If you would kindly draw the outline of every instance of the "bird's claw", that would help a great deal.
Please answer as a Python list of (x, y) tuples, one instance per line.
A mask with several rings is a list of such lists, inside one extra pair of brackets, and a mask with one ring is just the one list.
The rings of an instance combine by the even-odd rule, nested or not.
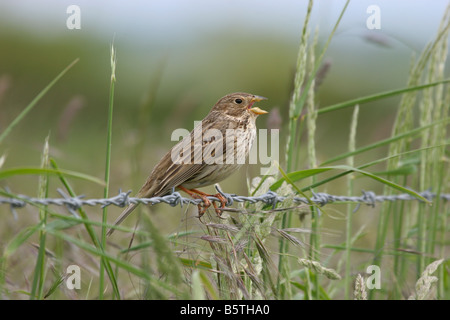
[[(203, 202), (198, 204), (198, 213), (199, 213), (198, 217), (201, 222), (201, 218), (209, 207), (213, 205), (216, 213), (219, 218), (225, 219), (221, 217), (222, 211), (225, 207), (228, 201), (222, 194), (218, 193), (213, 195), (209, 195), (201, 191), (194, 189), (189, 190), (181, 186), (179, 188), (187, 193), (195, 199), (201, 199)], [(218, 198), (221, 204), (219, 208), (215, 201), (211, 201), (206, 197), (211, 196)]]

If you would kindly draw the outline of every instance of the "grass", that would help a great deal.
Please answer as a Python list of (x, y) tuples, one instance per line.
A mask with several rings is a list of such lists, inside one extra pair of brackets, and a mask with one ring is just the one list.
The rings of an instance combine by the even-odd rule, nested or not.
[[(292, 95), (289, 105), (285, 160), (283, 164), (272, 164), (278, 172), (275, 176), (256, 177), (249, 182), (249, 194), (258, 195), (272, 190), (291, 199), (296, 193), (309, 198), (313, 192), (325, 191), (345, 178), (340, 187), (344, 196), (359, 193), (359, 180), (370, 180), (387, 194), (408, 193), (422, 201), (383, 203), (373, 215), (376, 232), (370, 232), (365, 224), (356, 228), (356, 223), (364, 213), (347, 203), (328, 205), (322, 208), (312, 204), (299, 206), (284, 203), (290, 210), (276, 210), (265, 204), (237, 204), (238, 212), (225, 212), (220, 220), (212, 210), (208, 210), (201, 225), (186, 209), (177, 233), (165, 234), (148, 213), (149, 209), (143, 206), (137, 210), (139, 229), (120, 227), (112, 239), (107, 239), (105, 233), (111, 220), (105, 207), (99, 222), (80, 207), (69, 216), (53, 211), (52, 207), (30, 203), (38, 214), (38, 220), (6, 239), (0, 249), (0, 294), (2, 298), (59, 299), (247, 299), (318, 299), (449, 299), (449, 203), (440, 200), (428, 201), (415, 192), (430, 189), (438, 194), (449, 192), (448, 130), (450, 102), (450, 80), (444, 77), (450, 24), (449, 9), (445, 14), (436, 37), (412, 64), (406, 88), (385, 91), (319, 108), (316, 103), (315, 93), (319, 84), (324, 56), (348, 4), (344, 6), (326, 43), (316, 56), (319, 45), (316, 32), (311, 42), (309, 22), (314, 3), (310, 1), (301, 35)], [(105, 179), (100, 179), (83, 173), (59, 168), (56, 159), (49, 155), (49, 137), (44, 143), (40, 167), (0, 168), (0, 180), (12, 179), (22, 175), (39, 175), (38, 197), (47, 197), (55, 182), (73, 197), (77, 196), (70, 182), (75, 179), (103, 187), (103, 196), (108, 198), (113, 158), (113, 130), (116, 54), (112, 46), (110, 92), (107, 116), (105, 163)], [(390, 137), (358, 147), (359, 119), (367, 102), (381, 100), (393, 96), (401, 97)], [(348, 149), (320, 163), (317, 157), (321, 147), (316, 142), (316, 128), (321, 115), (351, 107), (353, 111), (348, 127)], [(46, 94), (75, 65), (75, 60), (48, 84), (0, 134), (0, 145)], [(84, 273), (81, 291), (72, 291), (66, 288), (66, 267), (71, 264), (80, 264)], [(137, 159), (143, 156), (146, 117), (136, 119), (140, 137), (133, 152)], [(18, 261), (30, 244), (37, 250), (32, 270), (21, 268)], [(372, 275), (366, 273), (370, 265), (379, 266), (382, 273), (380, 289), (370, 289), (366, 283)], [(335, 219), (344, 221), (342, 235), (338, 240), (326, 222)], [(361, 156), (388, 146), (385, 156), (365, 161)], [(141, 115), (151, 115), (154, 99), (151, 95), (139, 111)], [(141, 168), (136, 162), (132, 171), (133, 179), (141, 183)], [(375, 166), (385, 165), (381, 172), (369, 171)], [(31, 280), (12, 285), (21, 276)], [(156, 95), (157, 80), (150, 90)], [(1, 195), (18, 197), (6, 190)], [(308, 159), (308, 163), (300, 163), (302, 157)], [(334, 212), (340, 213), (339, 218), (334, 218)]]
[[(110, 92), (109, 107), (108, 112), (107, 137), (105, 167), (105, 179), (104, 198), (109, 198), (109, 185), (111, 169), (111, 159), (112, 137), (113, 110), (114, 102), (114, 91), (116, 79), (116, 52), (113, 44), (111, 47), (111, 71)], [(101, 237), (101, 247), (106, 249), (106, 234), (107, 230), (105, 226), (108, 221), (108, 217), (107, 213), (108, 207), (104, 206), (103, 210), (102, 223), (103, 223)], [(99, 299), (102, 299), (105, 288), (104, 280), (105, 264), (104, 266), (105, 260), (102, 259), (100, 267)], [(118, 288), (117, 284), (113, 275), (110, 265), (107, 265), (108, 271), (114, 288)], [(120, 298), (120, 294), (118, 290), (115, 290), (115, 294)]]

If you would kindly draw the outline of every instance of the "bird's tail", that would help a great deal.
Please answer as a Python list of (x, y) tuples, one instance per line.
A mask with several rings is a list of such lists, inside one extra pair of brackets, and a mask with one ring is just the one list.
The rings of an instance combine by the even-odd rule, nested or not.
[[(130, 204), (120, 215), (113, 224), (116, 226), (118, 225), (125, 220), (132, 211), (136, 208), (139, 203), (132, 203), (134, 204)], [(106, 235), (109, 236), (113, 233), (115, 229), (114, 228), (110, 228), (112, 229), (109, 229)]]

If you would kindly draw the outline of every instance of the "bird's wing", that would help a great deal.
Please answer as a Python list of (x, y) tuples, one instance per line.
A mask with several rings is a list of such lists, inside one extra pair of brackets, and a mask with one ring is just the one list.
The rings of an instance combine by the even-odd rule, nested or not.
[[(138, 197), (146, 197), (162, 196), (168, 193), (171, 189), (180, 185), (188, 181), (194, 180), (198, 174), (204, 176), (208, 173), (203, 172), (206, 166), (213, 164), (220, 152), (224, 152), (224, 144), (222, 135), (205, 135), (203, 138), (202, 147), (195, 147), (192, 139), (190, 145), (190, 150), (182, 153), (180, 158), (174, 163), (172, 156), (172, 151), (177, 152), (179, 148), (189, 141), (191, 135), (187, 136), (170, 150), (160, 161), (155, 167), (144, 185), (138, 193)], [(120, 224), (124, 219), (128, 217), (131, 213), (138, 205), (138, 203), (134, 204), (130, 204), (120, 215), (115, 221), (114, 225)], [(114, 231), (113, 227), (106, 232), (109, 237)], [(199, 160), (200, 159), (202, 163), (194, 163)], [(223, 157), (223, 163), (225, 163), (225, 157)]]
[(188, 135), (175, 145), (161, 160), (155, 167), (146, 183), (141, 189), (139, 193), (139, 197), (160, 196), (168, 193), (171, 189), (180, 185), (187, 181), (193, 180), (206, 166), (216, 163), (216, 159), (220, 157), (224, 159), (223, 154), (225, 151), (224, 137), (220, 130), (211, 128), (210, 122), (203, 121), (201, 129), (197, 127)]

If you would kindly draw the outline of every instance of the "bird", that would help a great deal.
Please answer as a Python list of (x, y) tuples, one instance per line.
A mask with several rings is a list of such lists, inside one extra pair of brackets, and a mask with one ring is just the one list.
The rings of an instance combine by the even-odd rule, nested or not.
[[(195, 128), (168, 151), (154, 167), (144, 184), (135, 197), (142, 198), (147, 198), (166, 195), (175, 189), (181, 190), (196, 199), (201, 199), (202, 203), (198, 205), (199, 219), (211, 205), (211, 201), (207, 197), (212, 196), (196, 189), (217, 183), (228, 177), (240, 168), (245, 162), (256, 136), (256, 117), (269, 112), (254, 106), (254, 103), (268, 99), (262, 96), (241, 92), (235, 92), (227, 95), (218, 100), (206, 116)], [(123, 211), (115, 221), (114, 226), (118, 225), (129, 216), (139, 203), (132, 203)], [(216, 213), (220, 215), (227, 202), (226, 198), (219, 193), (214, 195), (222, 203), (220, 208), (213, 202)], [(106, 233), (109, 237), (114, 231), (113, 227)]]

